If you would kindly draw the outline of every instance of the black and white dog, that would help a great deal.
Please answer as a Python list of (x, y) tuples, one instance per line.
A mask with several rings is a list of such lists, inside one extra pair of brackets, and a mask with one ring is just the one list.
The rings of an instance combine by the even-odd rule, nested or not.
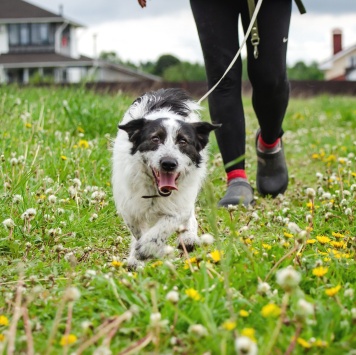
[(209, 133), (220, 126), (200, 121), (199, 111), (200, 106), (183, 91), (179, 89), (162, 89), (155, 92), (149, 92), (135, 100), (123, 117), (113, 149), (113, 174), (112, 179), (114, 200), (118, 211), (122, 216), (132, 234), (131, 248), (127, 266), (134, 268), (148, 258), (164, 256), (167, 237), (180, 230), (184, 230), (180, 236), (188, 251), (192, 250), (195, 244), (199, 244), (195, 214), (195, 202), (206, 173), (207, 146)]

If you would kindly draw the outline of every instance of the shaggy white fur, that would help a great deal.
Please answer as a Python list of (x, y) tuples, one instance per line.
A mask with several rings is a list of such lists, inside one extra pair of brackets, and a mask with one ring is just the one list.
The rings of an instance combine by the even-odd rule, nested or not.
[[(182, 153), (176, 141), (176, 137), (181, 122), (192, 123), (201, 121), (198, 111), (201, 107), (191, 100), (186, 100), (184, 104), (189, 115), (183, 116), (174, 111), (174, 107), (161, 107), (157, 110), (149, 111), (153, 100), (159, 101), (167, 94), (165, 89), (154, 93), (146, 94), (132, 104), (124, 116), (120, 126), (139, 119), (154, 120), (165, 118), (161, 125), (166, 133), (166, 139), (154, 150), (132, 152), (133, 144), (125, 130), (120, 129), (113, 146), (113, 172), (112, 179), (113, 193), (116, 206), (132, 234), (131, 249), (127, 262), (129, 267), (135, 268), (143, 263), (145, 259), (164, 256), (166, 241), (168, 237), (179, 230), (183, 230), (180, 237), (189, 250), (200, 242), (197, 233), (197, 223), (195, 215), (195, 202), (206, 173), (206, 164), (207, 150), (206, 145), (199, 153), (201, 159), (199, 164), (194, 164), (188, 155)], [(178, 176), (177, 181), (178, 190), (172, 190), (169, 196), (163, 197), (158, 194), (153, 170), (160, 170), (160, 163), (163, 157), (170, 157), (178, 163), (175, 172)], [(218, 127), (211, 124), (210, 131)], [(151, 198), (143, 198), (143, 196), (151, 196)]]

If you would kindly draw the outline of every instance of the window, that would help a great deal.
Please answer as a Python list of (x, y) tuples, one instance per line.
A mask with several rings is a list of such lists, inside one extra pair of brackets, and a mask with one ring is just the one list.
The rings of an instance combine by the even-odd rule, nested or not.
[(29, 24), (20, 24), (20, 44), (23, 45), (28, 45), (30, 42), (30, 29)]
[(19, 43), (19, 26), (15, 24), (11, 24), (8, 26), (9, 36), (9, 44), (12, 45), (18, 45)]
[(9, 46), (33, 46), (54, 45), (54, 39), (55, 27), (53, 24), (45, 23), (34, 23), (30, 24), (8, 24), (9, 40)]

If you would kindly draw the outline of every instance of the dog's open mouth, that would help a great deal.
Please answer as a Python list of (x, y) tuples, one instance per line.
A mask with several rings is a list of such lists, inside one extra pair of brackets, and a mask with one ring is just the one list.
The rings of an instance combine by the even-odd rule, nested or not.
[(159, 170), (152, 169), (153, 175), (154, 175), (158, 190), (159, 195), (166, 197), (170, 196), (173, 190), (178, 190), (178, 188), (176, 182), (179, 177), (180, 174), (175, 172), (167, 172), (162, 170), (158, 171)]

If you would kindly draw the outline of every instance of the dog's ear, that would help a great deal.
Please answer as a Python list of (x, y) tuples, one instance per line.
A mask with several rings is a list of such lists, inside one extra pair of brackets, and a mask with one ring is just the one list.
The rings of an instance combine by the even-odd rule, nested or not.
[(123, 125), (119, 125), (118, 128), (123, 130), (126, 131), (129, 137), (129, 140), (134, 143), (136, 140), (138, 136), (140, 131), (141, 131), (147, 120), (144, 118), (138, 118), (140, 119), (135, 119), (128, 122), (127, 124)]
[(195, 130), (199, 144), (200, 145), (199, 150), (201, 150), (207, 145), (209, 137), (210, 132), (221, 127), (221, 124), (212, 124), (208, 122), (195, 122), (191, 124), (192, 126)]

